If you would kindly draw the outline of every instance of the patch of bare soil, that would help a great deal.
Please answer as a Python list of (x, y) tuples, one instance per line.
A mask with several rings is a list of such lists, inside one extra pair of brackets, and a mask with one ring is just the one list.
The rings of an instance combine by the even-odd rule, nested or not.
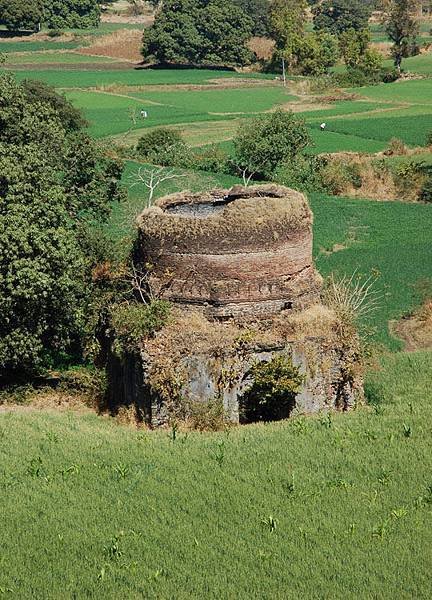
[(398, 321), (389, 323), (391, 332), (401, 339), (404, 343), (406, 351), (426, 350), (432, 350), (432, 301), (429, 300), (417, 311), (412, 315), (405, 317)]
[(101, 16), (101, 21), (106, 23), (125, 24), (134, 24), (146, 26), (150, 26), (154, 21), (154, 14), (147, 14), (134, 16), (124, 15), (119, 15), (106, 13)]
[(90, 46), (81, 48), (76, 51), (82, 54), (92, 56), (103, 56), (126, 60), (136, 63), (141, 61), (142, 57), (140, 52), (142, 43), (142, 31), (138, 29), (122, 29), (115, 32), (95, 38), (93, 42)]

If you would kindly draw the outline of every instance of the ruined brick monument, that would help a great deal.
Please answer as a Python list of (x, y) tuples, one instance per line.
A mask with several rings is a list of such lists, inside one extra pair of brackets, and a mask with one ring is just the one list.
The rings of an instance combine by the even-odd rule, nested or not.
[(318, 301), (322, 279), (314, 269), (312, 257), (312, 214), (304, 196), (297, 192), (273, 185), (246, 188), (236, 187), (227, 192), (222, 190), (204, 194), (183, 194), (166, 197), (154, 207), (145, 211), (139, 218), (139, 241), (136, 259), (141, 265), (150, 264), (155, 265), (151, 277), (152, 286), (158, 296), (184, 307), (202, 307), (209, 318), (246, 317), (267, 317), (286, 309), (299, 310)]
[(144, 339), (137, 352), (120, 359), (111, 354), (109, 372), (111, 406), (134, 405), (141, 420), (155, 426), (166, 423), (174, 410), (182, 404), (220, 402), (229, 421), (242, 421), (242, 403), (251, 384), (253, 364), (269, 362), (274, 356), (287, 356), (302, 374), (303, 384), (297, 395), (292, 411), (306, 413), (337, 408), (346, 409), (353, 405), (357, 393), (362, 391), (357, 351), (341, 335), (341, 326), (335, 313), (320, 303), (322, 279), (314, 267), (312, 255), (312, 214), (305, 195), (274, 184), (218, 190), (200, 194), (183, 193), (164, 197), (138, 217), (138, 237), (133, 258), (137, 270), (148, 272), (148, 284), (154, 297), (167, 300), (173, 305), (172, 315), (166, 326), (150, 338)]

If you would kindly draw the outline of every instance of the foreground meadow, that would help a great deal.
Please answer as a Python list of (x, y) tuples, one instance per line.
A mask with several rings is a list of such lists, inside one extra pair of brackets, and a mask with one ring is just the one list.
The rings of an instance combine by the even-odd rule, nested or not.
[(215, 434), (136, 431), (90, 413), (17, 410), (0, 412), (1, 492), (2, 497), (0, 594), (6, 598), (272, 598), (387, 598), (426, 599), (431, 596), (430, 563), (432, 500), (432, 450), (431, 353), (397, 354), (383, 360), (382, 368), (369, 376), (367, 387), (372, 406), (349, 413), (296, 419), (276, 424), (239, 427)]

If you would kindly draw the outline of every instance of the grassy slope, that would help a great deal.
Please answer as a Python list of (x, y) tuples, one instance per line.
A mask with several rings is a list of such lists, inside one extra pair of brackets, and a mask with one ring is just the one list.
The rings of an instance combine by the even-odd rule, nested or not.
[[(312, 195), (311, 202), (315, 217), (315, 255), (317, 259), (317, 266), (323, 275), (334, 272), (351, 274), (355, 271), (363, 275), (377, 275), (376, 289), (382, 296), (379, 309), (371, 315), (368, 324), (376, 329), (376, 339), (394, 349), (399, 347), (398, 342), (388, 334), (388, 321), (399, 317), (416, 303), (415, 283), (431, 276), (432, 252), (432, 206), (416, 205), (393, 202), (380, 202), (343, 199)], [(335, 243), (345, 245), (345, 249), (335, 252), (331, 252)]]
[[(179, 434), (174, 444), (166, 432), (140, 433), (91, 414), (55, 413), (0, 413), (1, 491), (2, 496), (0, 589), (12, 597), (53, 599), (110, 598), (173, 598), (364, 599), (375, 598), (426, 599), (431, 597), (430, 552), (432, 541), (430, 493), (432, 463), (430, 381), (432, 354), (395, 355), (384, 361), (384, 369), (369, 383), (383, 398), (379, 410), (361, 409), (353, 413), (289, 421), (278, 424), (244, 427), (218, 434)], [(277, 521), (273, 533), (267, 523), (269, 516)], [(404, 436), (404, 426), (411, 428), (411, 437)]]

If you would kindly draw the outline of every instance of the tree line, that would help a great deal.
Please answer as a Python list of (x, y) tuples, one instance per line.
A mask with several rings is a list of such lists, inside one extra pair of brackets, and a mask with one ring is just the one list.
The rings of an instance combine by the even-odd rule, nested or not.
[(12, 31), (28, 30), (35, 31), (39, 29), (42, 24), (52, 29), (97, 27), (100, 20), (100, 1), (94, 0), (0, 0), (0, 24)]
[[(164, 64), (216, 64), (244, 66), (253, 62), (256, 58), (247, 43), (253, 35), (266, 36), (274, 40), (275, 46), (270, 68), (277, 69), (283, 61), (290, 73), (306, 75), (319, 75), (325, 73), (341, 57), (349, 68), (371, 73), (380, 69), (381, 57), (370, 45), (369, 20), (373, 10), (380, 8), (383, 27), (393, 44), (392, 50), (395, 66), (399, 69), (403, 58), (417, 52), (419, 0), (231, 0), (164, 0), (157, 9), (154, 24), (144, 32), (142, 53), (146, 61)], [(307, 31), (310, 12), (313, 18), (313, 31)]]

